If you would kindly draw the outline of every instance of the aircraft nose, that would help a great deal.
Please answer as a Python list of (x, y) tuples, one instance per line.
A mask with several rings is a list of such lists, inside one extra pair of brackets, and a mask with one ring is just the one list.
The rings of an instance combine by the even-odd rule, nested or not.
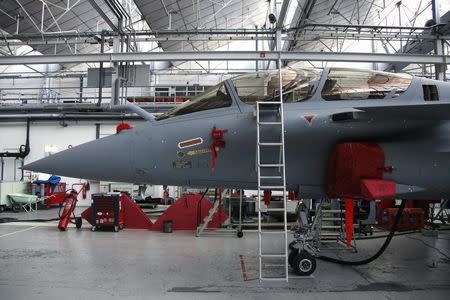
[(74, 147), (26, 165), (22, 168), (27, 170), (56, 175), (94, 180), (117, 181), (124, 181), (124, 179), (131, 179), (127, 182), (131, 182), (134, 177), (134, 167), (132, 157), (133, 146), (132, 135), (128, 130), (120, 133)]

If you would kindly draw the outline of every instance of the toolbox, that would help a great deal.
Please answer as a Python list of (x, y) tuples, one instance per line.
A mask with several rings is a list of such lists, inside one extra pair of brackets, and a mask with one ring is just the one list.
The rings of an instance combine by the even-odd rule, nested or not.
[(120, 193), (108, 193), (104, 194), (96, 194), (92, 195), (92, 205), (91, 203), (93, 218), (93, 223), (92, 232), (100, 229), (112, 229), (116, 232), (123, 228), (124, 219), (124, 215), (121, 197), (120, 198)]

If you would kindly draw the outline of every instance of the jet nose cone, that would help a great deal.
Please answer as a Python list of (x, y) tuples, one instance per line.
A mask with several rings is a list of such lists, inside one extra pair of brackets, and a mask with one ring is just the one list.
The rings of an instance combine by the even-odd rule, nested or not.
[(23, 166), (23, 169), (44, 173), (84, 179), (112, 181), (120, 181), (131, 182), (134, 177), (134, 164), (132, 159), (133, 145), (134, 145), (131, 132), (121, 132), (121, 133), (90, 142), (77, 146)]

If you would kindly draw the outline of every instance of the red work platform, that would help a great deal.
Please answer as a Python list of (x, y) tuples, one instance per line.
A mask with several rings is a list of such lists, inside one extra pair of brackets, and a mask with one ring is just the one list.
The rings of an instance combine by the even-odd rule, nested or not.
[[(200, 194), (185, 194), (167, 209), (157, 220), (153, 226), (152, 230), (162, 231), (164, 221), (169, 220), (173, 221), (172, 228), (175, 230), (195, 230), (199, 226), (198, 221), (203, 222), (204, 218), (208, 215), (210, 210), (213, 206), (212, 202), (205, 198), (200, 201), (202, 197)], [(224, 212), (219, 210), (210, 222), (207, 228), (219, 228), (228, 217), (228, 215)]]
[[(202, 197), (200, 194), (187, 194), (178, 199), (175, 203), (168, 207), (166, 211), (160, 216), (154, 224), (142, 210), (129, 196), (122, 194), (120, 198), (122, 207), (124, 214), (124, 222), (123, 227), (130, 229), (144, 229), (158, 231), (162, 231), (164, 221), (172, 221), (172, 228), (175, 230), (195, 230), (198, 225), (198, 220), (202, 221), (208, 214), (213, 205), (208, 199), (204, 198), (200, 201)], [(217, 211), (207, 228), (219, 228), (228, 217), (228, 214), (222, 211)], [(92, 208), (88, 207), (81, 215), (87, 221), (92, 224)]]

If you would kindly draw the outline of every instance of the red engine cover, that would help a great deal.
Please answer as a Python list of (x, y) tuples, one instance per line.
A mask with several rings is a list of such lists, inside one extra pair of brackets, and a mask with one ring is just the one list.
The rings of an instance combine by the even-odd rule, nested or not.
[(372, 143), (341, 143), (336, 146), (330, 157), (327, 173), (326, 183), (327, 197), (332, 198), (357, 197), (362, 197), (361, 184), (361, 180), (366, 179), (382, 179), (385, 166), (385, 158), (383, 150), (378, 144)]

